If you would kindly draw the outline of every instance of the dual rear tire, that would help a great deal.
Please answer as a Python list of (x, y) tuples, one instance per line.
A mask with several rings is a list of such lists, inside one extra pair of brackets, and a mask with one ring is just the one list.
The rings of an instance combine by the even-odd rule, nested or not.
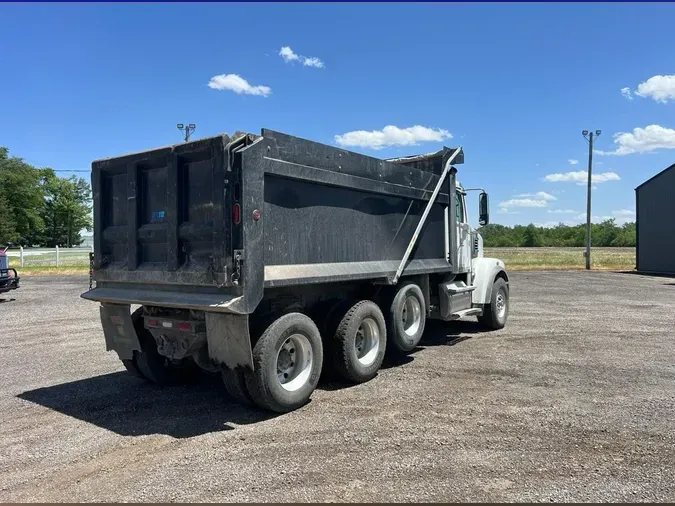
[(375, 377), (382, 364), (387, 346), (387, 327), (384, 315), (373, 301), (363, 300), (350, 307), (334, 328), (326, 326), (327, 335), (323, 341), (321, 333), (311, 318), (301, 313), (291, 313), (281, 316), (268, 327), (257, 341), (253, 349), (253, 371), (247, 370), (235, 371), (227, 369), (223, 373), (223, 380), (227, 391), (234, 400), (243, 404), (253, 404), (265, 410), (282, 413), (292, 411), (306, 404), (317, 386), (324, 364), (324, 346), (327, 356), (326, 362), (344, 379), (352, 383), (364, 383)]
[(376, 376), (382, 365), (387, 349), (391, 346), (395, 352), (408, 353), (417, 346), (423, 333), (426, 319), (426, 307), (421, 289), (413, 283), (405, 283), (392, 298), (387, 319), (375, 301), (363, 300), (348, 307), (341, 304), (330, 309), (320, 332), (311, 317), (295, 312), (281, 316), (268, 327), (253, 346), (253, 370), (224, 370), (223, 377), (225, 388), (234, 400), (243, 404), (253, 404), (265, 410), (283, 413), (295, 410), (308, 402), (319, 381), (324, 365), (330, 366), (342, 379), (354, 384), (366, 383)]

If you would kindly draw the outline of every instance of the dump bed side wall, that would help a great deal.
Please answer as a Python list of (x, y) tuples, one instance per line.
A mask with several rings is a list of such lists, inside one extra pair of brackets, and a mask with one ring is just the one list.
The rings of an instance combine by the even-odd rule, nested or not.
[[(261, 195), (245, 193), (249, 208), (243, 212), (245, 220), (257, 209), (263, 212), (259, 223), (245, 222), (247, 231), (245, 243), (248, 284), (263, 278), (265, 286), (286, 286), (296, 284), (381, 278), (393, 274), (401, 260), (432, 192), (439, 179), (438, 175), (279, 133), (265, 130), (260, 145), (248, 148), (241, 161), (246, 193), (252, 188), (265, 188)], [(449, 202), (447, 190), (441, 192), (429, 216), (404, 275), (423, 272), (444, 272), (452, 269), (445, 256), (445, 208)]]

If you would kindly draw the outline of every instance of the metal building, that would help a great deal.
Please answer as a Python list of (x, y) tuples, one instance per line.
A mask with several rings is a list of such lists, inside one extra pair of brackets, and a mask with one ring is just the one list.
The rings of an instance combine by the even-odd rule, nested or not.
[(636, 230), (637, 240), (636, 244), (637, 270), (646, 273), (675, 274), (675, 231), (672, 224), (675, 216), (675, 163), (635, 188), (636, 196)]

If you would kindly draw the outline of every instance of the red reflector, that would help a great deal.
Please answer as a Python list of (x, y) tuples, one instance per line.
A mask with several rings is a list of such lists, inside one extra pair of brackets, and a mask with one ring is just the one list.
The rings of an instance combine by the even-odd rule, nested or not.
[(148, 321), (147, 319), (147, 324), (151, 326), (158, 326), (158, 321), (154, 319), (149, 319)]
[(112, 316), (111, 319), (112, 322), (118, 325), (122, 325), (123, 324), (123, 320), (122, 317), (118, 316)]
[(233, 217), (233, 220), (235, 224), (239, 224), (240, 222), (241, 214), (240, 205), (238, 204), (234, 204), (232, 213)]
[(192, 330), (190, 323), (186, 322), (183, 322), (178, 324), (178, 328), (181, 330), (185, 330), (190, 331)]

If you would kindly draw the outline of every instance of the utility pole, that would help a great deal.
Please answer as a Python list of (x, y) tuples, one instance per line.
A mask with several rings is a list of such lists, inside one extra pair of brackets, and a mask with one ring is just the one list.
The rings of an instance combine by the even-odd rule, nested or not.
[[(587, 188), (587, 211), (586, 234), (586, 250), (585, 254), (586, 260), (586, 270), (591, 270), (591, 204), (592, 182), (592, 162), (594, 138), (594, 132), (585, 130), (581, 133), (589, 143), (588, 173)], [(601, 136), (601, 130), (595, 130), (595, 137)]]
[(177, 123), (177, 128), (183, 132), (184, 130), (184, 138), (185, 142), (188, 142), (190, 135), (194, 132), (196, 128), (196, 124), (191, 124), (185, 125), (181, 123), (179, 123), (178, 125)]

